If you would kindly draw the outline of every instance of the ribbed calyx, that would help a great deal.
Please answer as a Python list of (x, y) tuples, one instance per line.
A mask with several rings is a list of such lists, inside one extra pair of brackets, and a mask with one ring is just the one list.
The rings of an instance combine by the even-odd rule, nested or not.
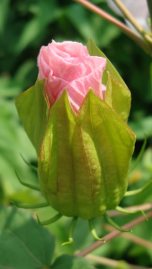
[(48, 200), (52, 206), (64, 215), (71, 216), (77, 216), (88, 219), (101, 215), (107, 210), (114, 208), (118, 205), (126, 190), (127, 186), (126, 176), (131, 155), (132, 155), (134, 136), (131, 131), (115, 112), (113, 111), (103, 102), (90, 91), (85, 101), (79, 114), (75, 115), (71, 109), (65, 92), (52, 108), (49, 115), (47, 128), (41, 146), (39, 157), (39, 175), (41, 182), (42, 188)]

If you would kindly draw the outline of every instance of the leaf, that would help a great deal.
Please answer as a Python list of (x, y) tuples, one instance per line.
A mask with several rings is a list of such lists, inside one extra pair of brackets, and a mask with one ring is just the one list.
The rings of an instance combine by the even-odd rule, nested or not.
[[(27, 23), (23, 25), (23, 28), (18, 42), (16, 45), (16, 52), (19, 52), (23, 50), (28, 46), (30, 45), (38, 39), (41, 39), (41, 36), (45, 36), (47, 25), (55, 20), (57, 15), (57, 8), (56, 1), (52, 0), (45, 0), (45, 3), (43, 0), (39, 0), (38, 3), (33, 4), (33, 7), (31, 7), (32, 10), (35, 14), (32, 19), (26, 22)], [(50, 12), (51, 9), (51, 14)]]
[[(72, 4), (74, 5), (69, 5), (68, 9), (66, 11), (67, 16), (72, 23), (80, 33), (81, 34), (83, 38), (88, 39), (88, 36), (90, 36), (93, 38), (91, 39), (96, 39), (96, 34), (93, 27), (91, 19), (88, 18), (88, 14), (87, 11), (80, 6), (76, 4)], [(77, 14), (79, 14), (79, 21), (77, 18)]]
[(9, 10), (10, 0), (1, 0), (0, 3), (0, 19), (1, 17), (0, 22), (0, 34), (2, 34), (4, 30), (6, 21), (7, 21), (8, 12)]
[(16, 106), (20, 117), (24, 127), (30, 139), (37, 151), (38, 152), (39, 151), (39, 147), (44, 133), (47, 122), (47, 105), (43, 92), (43, 81), (37, 81), (35, 85), (30, 88), (26, 91), (22, 93), (17, 97), (16, 102)]
[(20, 89), (19, 84), (18, 86), (15, 82), (14, 84), (14, 81), (9, 78), (8, 78), (1, 76), (0, 79), (0, 98), (1, 98), (5, 97), (3, 98), (10, 97), (8, 98), (14, 97), (19, 93)]
[[(120, 30), (114, 26), (109, 24), (108, 25), (106, 21), (99, 19), (101, 18), (93, 15), (95, 14), (88, 13), (86, 9), (85, 10), (82, 6), (75, 4), (71, 4), (73, 5), (69, 5), (66, 9), (66, 15), (69, 20), (70, 25), (74, 27), (78, 32), (82, 38), (83, 40), (87, 40), (90, 38), (94, 40), (97, 44), (102, 44), (102, 47), (107, 47), (112, 41), (114, 39), (120, 34)], [(79, 14), (79, 19), (78, 21), (77, 14)], [(94, 28), (95, 29), (97, 30), (95, 32)]]
[(23, 30), (22, 31), (20, 38), (17, 44), (16, 43), (16, 48), (15, 48), (18, 53), (22, 51), (24, 49), (37, 38), (39, 31), (39, 26), (40, 28), (39, 22), (37, 18), (33, 18), (33, 19), (26, 23)]
[[(97, 48), (94, 42), (90, 40), (87, 46), (90, 54), (93, 55), (99, 56), (106, 57), (107, 61), (107, 63), (105, 71), (103, 77), (103, 82), (105, 85), (109, 82), (107, 81), (110, 80), (111, 86), (111, 96), (112, 106), (115, 111), (126, 121), (128, 118), (130, 110), (131, 97), (130, 92), (128, 88), (123, 80), (115, 68), (112, 64), (104, 54), (104, 53)], [(105, 100), (106, 102), (106, 97)]]
[(15, 169), (22, 176), (24, 180), (35, 181), (35, 175), (29, 168), (22, 159), (21, 155), (25, 156), (23, 157), (30, 162), (35, 160), (35, 153), (34, 149), (25, 132), (21, 126), (19, 125), (16, 108), (15, 107), (14, 100), (4, 99), (1, 98), (0, 103), (0, 123), (1, 127), (0, 136), (0, 164), (1, 168), (0, 177), (0, 182), (4, 192), (6, 200), (10, 195), (14, 194), (16, 190), (23, 189), (22, 185), (19, 183), (15, 173)]
[(48, 231), (38, 224), (32, 219), (26, 215), (23, 215), (22, 211), (17, 211), (14, 207), (13, 209), (1, 209), (0, 212), (1, 227), (0, 234), (0, 268), (5, 269), (5, 268), (16, 269), (35, 269), (39, 268), (41, 269), (46, 268), (50, 268), (49, 267), (54, 250), (54, 238), (50, 235)]
[(66, 269), (64, 268), (73, 269), (81, 269), (79, 268), (88, 269), (95, 269), (95, 267), (89, 264), (84, 258), (80, 258), (72, 256), (67, 255), (63, 255), (63, 256), (58, 257), (54, 263), (51, 267), (53, 269)]
[(141, 118), (137, 119), (130, 123), (131, 128), (133, 129), (136, 134), (138, 139), (145, 139), (145, 137), (148, 138), (148, 137), (152, 137), (152, 116), (147, 116), (149, 117)]

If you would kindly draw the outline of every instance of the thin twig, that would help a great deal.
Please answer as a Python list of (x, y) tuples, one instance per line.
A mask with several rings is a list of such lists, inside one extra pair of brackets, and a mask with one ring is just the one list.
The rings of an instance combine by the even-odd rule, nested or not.
[(151, 0), (147, 0), (147, 2), (149, 10), (150, 17), (150, 21), (151, 31), (152, 29), (152, 1)]
[[(125, 207), (124, 209), (129, 211), (131, 212), (140, 211), (138, 212), (143, 211), (147, 211), (151, 209), (152, 209), (152, 203), (146, 203), (148, 204), (143, 204), (135, 206)], [(116, 210), (110, 210), (108, 213), (109, 216), (112, 217), (118, 216), (124, 214), (120, 212), (119, 212)]]
[(149, 48), (149, 45), (146, 43), (136, 34), (123, 23), (118, 20), (100, 8), (86, 0), (74, 0), (74, 1), (79, 3), (88, 9), (100, 16), (104, 19), (121, 29), (121, 30), (133, 40), (143, 49), (148, 53), (152, 54)]
[[(139, 245), (148, 249), (152, 249), (152, 243), (149, 241), (139, 237), (131, 233), (122, 233), (121, 236), (122, 237), (131, 241), (138, 245)], [(109, 225), (105, 225), (104, 228), (109, 231), (114, 231), (114, 228), (113, 227)]]
[(132, 25), (137, 31), (146, 41), (151, 42), (152, 42), (152, 40), (150, 36), (149, 36), (138, 22), (131, 13), (122, 2), (121, 0), (113, 0), (114, 2), (121, 11), (125, 17)]
[(129, 264), (126, 262), (122, 260), (118, 261), (116, 261), (116, 260), (105, 257), (101, 257), (90, 254), (86, 256), (86, 259), (91, 261), (97, 264), (100, 264), (110, 267), (118, 268), (120, 264), (124, 263), (125, 264), (131, 269), (147, 269), (149, 268), (145, 267)]
[(142, 35), (143, 35), (144, 31), (144, 29), (142, 27), (130, 12), (126, 7), (121, 1), (122, 0), (113, 0), (113, 1), (121, 11), (125, 17), (132, 25), (137, 31), (138, 32)]
[[(82, 257), (87, 255), (88, 254), (92, 252), (96, 249), (100, 247), (106, 243), (110, 241), (119, 236), (120, 236), (121, 232), (117, 230), (115, 230), (106, 235), (102, 238), (102, 241), (97, 241), (92, 244), (88, 247), (81, 251), (76, 253), (75, 255), (78, 256), (82, 256)], [(151, 211), (146, 214), (146, 215), (138, 217), (126, 224), (121, 228), (128, 230), (129, 230), (143, 222), (148, 219), (152, 218), (152, 211)]]

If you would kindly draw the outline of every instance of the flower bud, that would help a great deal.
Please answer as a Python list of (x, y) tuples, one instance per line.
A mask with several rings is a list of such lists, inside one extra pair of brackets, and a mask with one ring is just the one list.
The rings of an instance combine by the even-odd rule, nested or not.
[[(16, 103), (18, 111), (26, 131), (37, 151), (38, 157), (38, 171), (41, 189), (50, 205), (62, 214), (68, 216), (77, 216), (86, 219), (90, 219), (104, 214), (107, 210), (115, 208), (123, 197), (128, 185), (127, 174), (130, 160), (133, 152), (135, 139), (134, 134), (127, 125), (126, 121), (128, 117), (130, 106), (130, 92), (119, 75), (109, 61), (95, 46), (91, 41), (88, 45), (88, 49), (79, 43), (73, 42), (54, 43), (54, 42), (42, 48), (38, 57), (39, 72), (39, 76), (43, 81), (38, 80), (34, 86), (19, 96)], [(103, 75), (103, 83), (101, 80)]]
[(94, 56), (90, 56), (86, 47), (80, 43), (67, 41), (59, 43), (54, 41), (46, 46), (42, 46), (42, 47), (38, 56), (39, 79), (45, 79), (45, 87), (46, 93), (49, 99), (49, 103), (52, 104), (59, 98), (65, 89), (67, 90), (69, 100), (71, 105), (73, 109), (77, 112), (80, 108), (88, 91), (92, 88), (94, 92), (99, 98), (103, 99), (105, 87), (101, 82), (102, 78), (102, 75), (106, 65), (106, 59), (102, 57)]

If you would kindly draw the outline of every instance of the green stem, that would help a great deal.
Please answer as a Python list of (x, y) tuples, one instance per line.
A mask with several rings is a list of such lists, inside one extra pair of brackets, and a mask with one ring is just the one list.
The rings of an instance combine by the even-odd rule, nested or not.
[(30, 205), (28, 204), (22, 204), (12, 200), (11, 203), (15, 206), (19, 208), (28, 209), (34, 209), (41, 208), (49, 206), (50, 205), (46, 202), (44, 202), (37, 204)]
[(42, 225), (47, 225), (51, 224), (55, 222), (62, 217), (62, 214), (59, 213), (49, 219), (44, 221), (40, 221), (39, 217), (37, 215), (38, 223)]
[(110, 225), (111, 225), (116, 229), (122, 232), (130, 232), (130, 230), (126, 229), (125, 229), (121, 227), (111, 218), (106, 214), (105, 216)]
[(140, 194), (150, 187), (152, 186), (152, 179), (150, 179), (144, 186), (136, 190), (127, 191), (125, 194), (125, 197), (132, 196), (139, 194)]
[(40, 188), (39, 187), (26, 182), (22, 181), (20, 177), (16, 171), (15, 172), (17, 177), (19, 181), (23, 186), (27, 187), (36, 191), (39, 191), (40, 193)]
[(89, 222), (89, 227), (92, 235), (95, 240), (99, 240), (104, 242), (105, 244), (105, 241), (101, 238), (103, 237), (100, 238), (97, 234), (96, 230), (95, 229), (94, 220), (93, 219), (89, 220), (88, 224)]
[(77, 223), (78, 217), (74, 217), (72, 220), (69, 234), (68, 241), (64, 242), (63, 244), (62, 242), (62, 246), (68, 245), (73, 243), (74, 241), (73, 236), (75, 228)]

